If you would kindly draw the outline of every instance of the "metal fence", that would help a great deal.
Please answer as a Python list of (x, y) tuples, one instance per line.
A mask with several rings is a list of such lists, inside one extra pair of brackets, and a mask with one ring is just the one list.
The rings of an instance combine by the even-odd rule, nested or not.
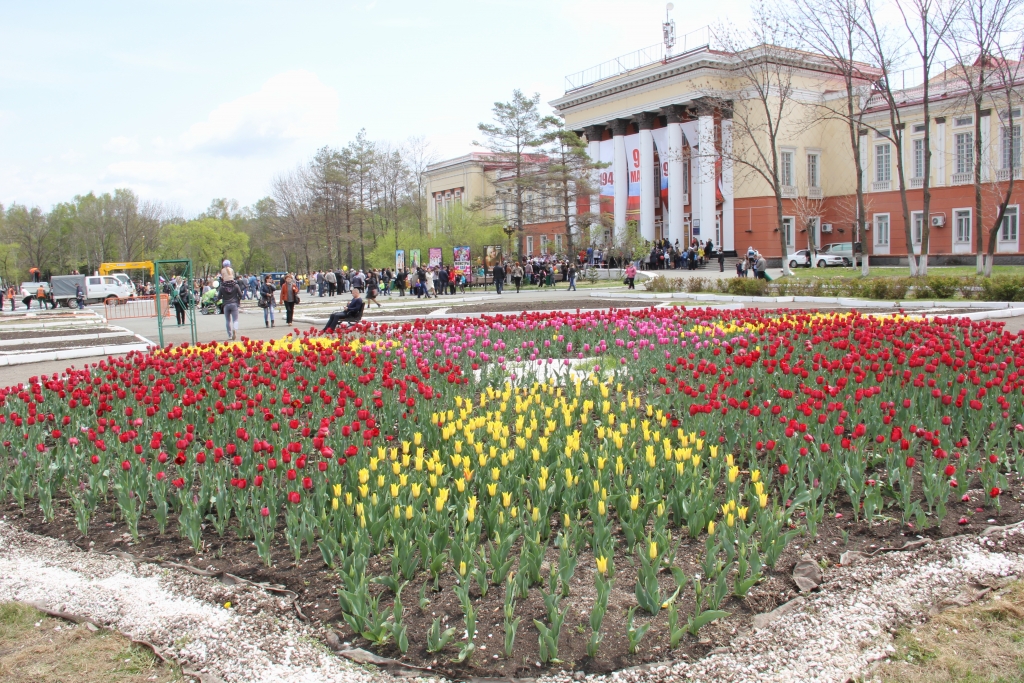
[[(155, 296), (140, 296), (131, 298), (113, 298), (105, 300), (104, 311), (105, 316), (108, 320), (117, 319), (157, 317), (156, 309)], [(160, 294), (160, 312), (163, 317), (169, 317), (171, 308), (168, 294)]]

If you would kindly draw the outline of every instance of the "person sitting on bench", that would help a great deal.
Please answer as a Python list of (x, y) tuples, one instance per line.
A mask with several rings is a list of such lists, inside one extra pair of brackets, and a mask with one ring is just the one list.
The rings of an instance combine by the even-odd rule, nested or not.
[(348, 303), (345, 309), (332, 313), (325, 327), (321, 332), (321, 334), (334, 329), (341, 321), (346, 320), (353, 322), (358, 322), (362, 316), (365, 304), (364, 300), (361, 297), (361, 290), (357, 287), (351, 287), (352, 298)]

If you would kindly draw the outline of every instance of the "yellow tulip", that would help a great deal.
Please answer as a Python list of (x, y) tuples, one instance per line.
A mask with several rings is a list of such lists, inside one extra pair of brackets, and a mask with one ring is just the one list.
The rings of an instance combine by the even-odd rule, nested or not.
[(630, 497), (630, 509), (633, 511), (637, 511), (639, 504), (639, 493), (633, 493)]
[(502, 491), (502, 501), (503, 507), (508, 508), (511, 502), (511, 492)]
[(598, 556), (596, 560), (597, 571), (602, 575), (607, 575), (608, 567), (608, 558), (602, 556)]
[(460, 575), (464, 577), (466, 575), (467, 569), (467, 565), (465, 561), (461, 561), (460, 564), (459, 571)]
[(759, 496), (759, 504), (762, 509), (767, 507), (768, 501), (768, 495), (762, 492)]
[(738, 466), (733, 466), (728, 469), (728, 477), (729, 483), (734, 483), (738, 476), (740, 471)]
[(732, 527), (734, 526), (734, 522), (735, 522), (733, 514), (732, 515), (731, 513), (727, 515), (726, 520), (727, 526)]
[(411, 492), (414, 498), (419, 498), (421, 491), (421, 484), (415, 481), (411, 486)]
[(606, 506), (605, 501), (601, 500), (598, 503), (598, 513), (603, 516), (606, 514)]
[(535, 507), (533, 507), (531, 515), (533, 523), (534, 522), (539, 522), (539, 508)]
[(756, 483), (759, 482), (760, 476), (760, 471), (758, 470), (753, 470), (751, 473), (751, 481)]
[(737, 514), (741, 520), (746, 521), (748, 512), (748, 507), (744, 506), (737, 508)]
[(708, 534), (709, 536), (713, 536), (715, 532), (715, 523), (714, 521), (710, 521), (708, 525)]
[(347, 506), (351, 506), (353, 502), (352, 492), (345, 492), (345, 501)]
[(564, 528), (568, 529), (571, 525), (571, 521), (570, 517), (567, 513), (563, 513), (563, 524)]
[(407, 505), (405, 515), (406, 520), (412, 520), (414, 515), (414, 513), (413, 509), (411, 505)]
[(467, 520), (470, 524), (475, 521), (475, 508), (470, 506), (467, 510)]
[(366, 468), (361, 468), (358, 472), (358, 478), (359, 484), (366, 484), (369, 479), (369, 472)]
[(339, 484), (334, 484), (332, 488), (333, 488), (333, 491), (334, 497), (339, 497), (341, 496), (342, 486)]
[(651, 541), (649, 547), (649, 559), (656, 560), (658, 556), (658, 550), (656, 541)]
[(419, 446), (422, 442), (422, 435), (419, 431), (414, 434), (413, 444)]
[(337, 511), (339, 507), (339, 501), (337, 497), (333, 497), (335, 498), (332, 498), (332, 510)]

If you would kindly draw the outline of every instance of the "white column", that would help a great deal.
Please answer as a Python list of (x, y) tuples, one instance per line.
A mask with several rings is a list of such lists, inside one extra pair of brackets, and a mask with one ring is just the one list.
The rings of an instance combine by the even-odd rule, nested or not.
[(615, 232), (613, 239), (617, 238), (626, 228), (626, 219), (628, 200), (628, 163), (624, 139), (627, 122), (621, 119), (613, 122), (613, 139), (614, 159), (613, 163), (614, 179), (614, 226)]
[(681, 124), (678, 120), (678, 116), (670, 116), (667, 133), (668, 141), (668, 165), (669, 169), (668, 208), (668, 238), (674, 246), (677, 240), (680, 246), (685, 246), (684, 231), (684, 199), (687, 189), (684, 185), (683, 134)]
[[(592, 126), (587, 129), (588, 145), (588, 154), (592, 162), (596, 163), (600, 163), (600, 140), (603, 127), (599, 126)], [(598, 220), (600, 216), (600, 177), (601, 169), (595, 169), (593, 173), (592, 182), (592, 193), (590, 197), (590, 211)]]
[(655, 225), (654, 148), (653, 136), (651, 130), (654, 114), (643, 113), (638, 116), (641, 187), (640, 235), (648, 241), (652, 241), (656, 238)]
[(865, 130), (864, 134), (859, 134), (859, 141), (858, 139), (861, 170), (861, 178), (862, 186), (865, 192), (870, 192), (868, 167), (867, 144), (868, 135)]
[(946, 145), (945, 118), (936, 118), (936, 126), (933, 162), (932, 164), (935, 174), (933, 182), (935, 186), (946, 186), (946, 154), (945, 149)]
[(731, 119), (724, 119), (721, 124), (723, 159), (722, 163), (723, 185), (722, 233), (720, 245), (716, 244), (716, 248), (730, 251), (735, 249), (734, 232), (734, 208), (733, 165), (731, 158), (733, 144)]
[(700, 210), (701, 202), (700, 187), (701, 167), (699, 138), (695, 141), (691, 141), (690, 156), (690, 170), (689, 175), (690, 181), (688, 190), (690, 202), (690, 229), (685, 245), (687, 248), (693, 237), (693, 221), (700, 218)]
[(987, 182), (992, 179), (991, 164), (991, 151), (990, 147), (991, 133), (991, 116), (983, 113), (980, 121), (981, 141), (981, 178), (982, 182)]
[(710, 115), (698, 117), (699, 157), (700, 174), (698, 181), (698, 193), (700, 197), (699, 213), (695, 212), (700, 221), (700, 240), (705, 243), (709, 236), (713, 237), (716, 217), (715, 172), (716, 151), (714, 117)]

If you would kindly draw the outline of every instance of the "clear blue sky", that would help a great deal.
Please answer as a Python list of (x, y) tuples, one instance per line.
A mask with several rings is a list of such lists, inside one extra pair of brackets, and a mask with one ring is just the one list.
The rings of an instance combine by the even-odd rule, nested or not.
[[(342, 146), (364, 127), (371, 139), (399, 144), (411, 136), (424, 136), (441, 159), (470, 151), (478, 122), (489, 119), (493, 101), (508, 99), (514, 87), (541, 94), (544, 103), (562, 95), (565, 75), (659, 41), (666, 4), (659, 0), (465, 0), (409, 2), (404, 0), (249, 2), (219, 0), (159, 2), (31, 2), (0, 0), (4, 36), (0, 44), (0, 203), (19, 202), (47, 207), (74, 195), (129, 186), (146, 199), (163, 201), (187, 215), (203, 210), (213, 197), (229, 197), (247, 205), (268, 194), (273, 177), (307, 160), (320, 145)], [(680, 34), (718, 20), (741, 20), (748, 15), (746, 0), (727, 0), (707, 5), (677, 2), (673, 14)]]

